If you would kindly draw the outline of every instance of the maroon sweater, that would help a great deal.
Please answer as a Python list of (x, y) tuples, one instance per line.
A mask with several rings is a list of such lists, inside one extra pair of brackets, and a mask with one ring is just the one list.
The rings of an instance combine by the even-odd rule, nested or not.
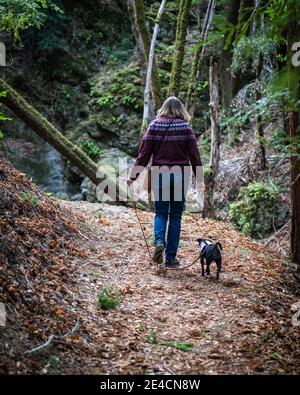
[(196, 171), (197, 167), (202, 167), (202, 163), (200, 157), (195, 135), (190, 125), (185, 120), (163, 117), (152, 120), (143, 138), (143, 140), (139, 150), (139, 154), (131, 171), (130, 179), (135, 180), (138, 176), (133, 176), (136, 172), (134, 169), (135, 166), (141, 166), (146, 167), (153, 154), (152, 166), (187, 166), (191, 165), (194, 175), (198, 174)]

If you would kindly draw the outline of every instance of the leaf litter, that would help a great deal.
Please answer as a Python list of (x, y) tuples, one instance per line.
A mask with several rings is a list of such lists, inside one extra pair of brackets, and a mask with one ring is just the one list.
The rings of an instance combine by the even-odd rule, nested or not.
[[(201, 218), (198, 213), (183, 217), (182, 238), (183, 242), (178, 254), (184, 265), (190, 263), (198, 254), (196, 239), (201, 236), (219, 240), (223, 246), (224, 265), (219, 281), (215, 280), (215, 266), (210, 277), (201, 278), (199, 262), (185, 271), (169, 271), (161, 275), (150, 262), (133, 209), (123, 207), (83, 202), (60, 202), (47, 196), (29, 182), (24, 175), (16, 171), (0, 155), (0, 301), (6, 304), (7, 318), (6, 327), (0, 327), (0, 373), (5, 374), (258, 374), (300, 374), (300, 328), (292, 325), (291, 306), (300, 300), (300, 292), (288, 262), (274, 251), (239, 233), (228, 223)], [(111, 310), (101, 309), (97, 303), (97, 296), (101, 289), (109, 287), (122, 295), (120, 304)], [(152, 213), (140, 212), (147, 236), (151, 240)]]

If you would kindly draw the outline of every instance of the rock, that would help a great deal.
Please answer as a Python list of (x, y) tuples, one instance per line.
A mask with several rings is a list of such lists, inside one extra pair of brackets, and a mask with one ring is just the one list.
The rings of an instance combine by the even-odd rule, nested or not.
[(84, 199), (91, 203), (97, 202), (96, 191), (96, 187), (88, 178), (84, 178), (84, 179), (81, 184), (81, 193)]
[(62, 193), (58, 193), (56, 197), (61, 200), (69, 200), (69, 196), (65, 193), (64, 192)]
[(84, 200), (84, 196), (80, 193), (73, 195), (70, 197), (70, 201), (80, 201)]

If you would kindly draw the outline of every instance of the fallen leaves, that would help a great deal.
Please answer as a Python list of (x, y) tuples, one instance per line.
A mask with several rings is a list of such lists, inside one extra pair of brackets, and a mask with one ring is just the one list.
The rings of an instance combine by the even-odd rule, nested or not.
[[(0, 373), (50, 373), (58, 360), (60, 373), (85, 373), (118, 374), (155, 373), (250, 374), (261, 372), (267, 374), (300, 373), (300, 336), (298, 328), (292, 327), (290, 307), (298, 301), (294, 293), (295, 285), (280, 257), (260, 244), (236, 232), (230, 224), (212, 220), (203, 220), (196, 214), (183, 217), (183, 243), (178, 251), (183, 265), (190, 263), (197, 249), (196, 238), (202, 235), (209, 235), (222, 243), (224, 263), (219, 282), (215, 280), (215, 265), (211, 266), (212, 274), (210, 278), (201, 278), (199, 262), (187, 270), (179, 271), (156, 272), (156, 266), (150, 264), (133, 209), (81, 202), (61, 202), (59, 207), (52, 199), (48, 199), (0, 158), (1, 169), (10, 176), (0, 180), (0, 296), (9, 306), (10, 326), (4, 334), (4, 346), (0, 346)], [(108, 285), (119, 291), (123, 301), (115, 310), (105, 310), (97, 308), (97, 292)], [(52, 343), (50, 347), (29, 357), (24, 357), (24, 351), (44, 343), (51, 335), (61, 336), (69, 332), (80, 316), (80, 328), (76, 333)], [(140, 216), (148, 239), (152, 236), (152, 213), (141, 212)], [(19, 197), (19, 191), (36, 196), (38, 203), (34, 208)], [(148, 343), (145, 338), (155, 333), (159, 344)], [(87, 221), (94, 226), (86, 227)]]

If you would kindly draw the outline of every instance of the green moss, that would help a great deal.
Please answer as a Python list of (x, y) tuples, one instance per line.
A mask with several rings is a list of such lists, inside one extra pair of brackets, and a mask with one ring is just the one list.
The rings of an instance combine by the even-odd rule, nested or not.
[(96, 80), (90, 81), (90, 94), (94, 99), (92, 101), (92, 105), (102, 108), (107, 108), (111, 109), (118, 108), (122, 105), (127, 109), (129, 109), (140, 112), (143, 107), (143, 95), (142, 82), (139, 73), (139, 66), (134, 63), (130, 63), (112, 74), (109, 81), (100, 79), (99, 81)]
[(273, 230), (273, 222), (276, 211), (276, 205), (278, 198), (278, 188), (273, 184), (267, 184), (260, 182), (250, 184), (240, 190), (237, 200), (229, 206), (229, 218), (235, 223), (242, 233), (256, 237), (263, 237)]

